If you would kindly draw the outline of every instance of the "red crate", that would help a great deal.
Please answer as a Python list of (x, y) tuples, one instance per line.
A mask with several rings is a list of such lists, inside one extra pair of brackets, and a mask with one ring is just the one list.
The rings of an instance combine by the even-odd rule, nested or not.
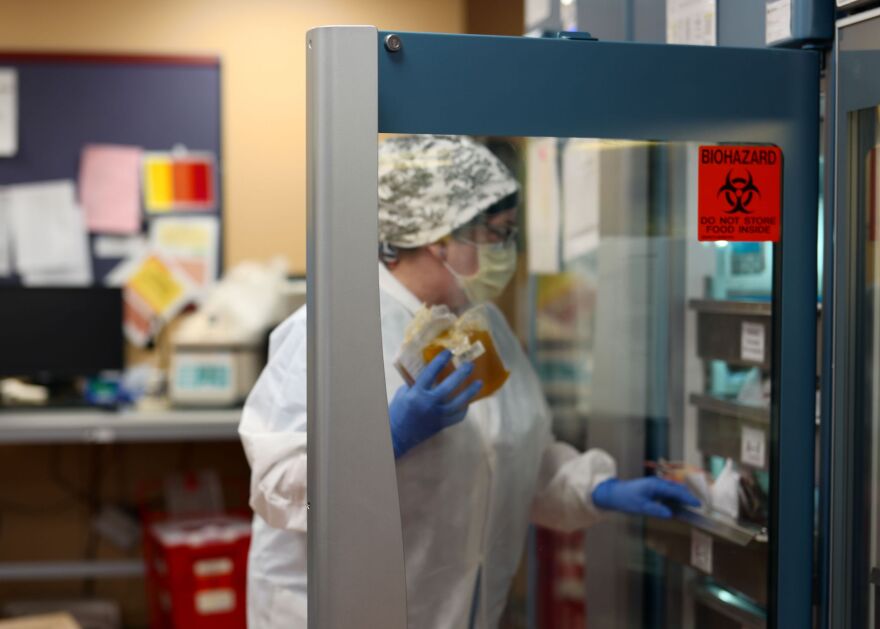
[(246, 629), (246, 588), (247, 560), (251, 534), (251, 525), (248, 519), (235, 516), (216, 516), (204, 518), (183, 520), (170, 520), (149, 525), (146, 529), (144, 547), (148, 596), (152, 628), (157, 629)]

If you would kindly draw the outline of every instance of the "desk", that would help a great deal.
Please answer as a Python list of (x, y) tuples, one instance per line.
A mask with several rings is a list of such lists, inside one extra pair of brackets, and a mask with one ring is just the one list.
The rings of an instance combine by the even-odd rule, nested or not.
[(88, 443), (162, 442), (238, 440), (237, 429), (241, 414), (241, 408), (211, 410), (189, 410), (173, 409), (150, 411), (108, 411), (96, 409), (42, 409), (0, 410), (0, 445)]

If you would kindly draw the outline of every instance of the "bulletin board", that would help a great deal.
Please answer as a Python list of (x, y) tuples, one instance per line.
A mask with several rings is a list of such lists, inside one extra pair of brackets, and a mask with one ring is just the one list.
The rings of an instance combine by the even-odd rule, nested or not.
[[(18, 151), (16, 156), (0, 158), (0, 185), (78, 178), (81, 152), (86, 144), (137, 145), (148, 151), (170, 151), (174, 146), (183, 145), (187, 150), (209, 152), (216, 156), (216, 215), (220, 226), (218, 264), (222, 264), (222, 234), (221, 83), (220, 58), (208, 56), (174, 56), (12, 53), (0, 51), (0, 68), (14, 68), (18, 73)], [(99, 284), (120, 259), (96, 257), (91, 247), (94, 283)], [(0, 278), (0, 283), (16, 284), (17, 278)]]

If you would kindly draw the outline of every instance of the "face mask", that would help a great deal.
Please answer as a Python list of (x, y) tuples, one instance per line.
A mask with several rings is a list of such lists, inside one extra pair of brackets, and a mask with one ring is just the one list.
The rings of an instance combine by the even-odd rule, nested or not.
[(500, 247), (494, 244), (477, 244), (479, 268), (477, 272), (470, 276), (464, 276), (456, 272), (448, 264), (444, 265), (454, 277), (472, 304), (477, 304), (487, 302), (499, 296), (505, 289), (516, 270), (517, 253), (515, 244), (511, 243)]

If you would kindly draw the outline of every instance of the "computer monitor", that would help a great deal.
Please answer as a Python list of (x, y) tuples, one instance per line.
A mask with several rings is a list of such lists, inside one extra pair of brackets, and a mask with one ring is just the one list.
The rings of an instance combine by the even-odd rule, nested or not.
[(94, 375), (102, 371), (122, 369), (124, 355), (122, 331), (122, 289), (99, 287), (67, 288), (42, 288), (0, 287), (0, 376), (28, 376), (43, 380), (66, 379), (73, 377)]

